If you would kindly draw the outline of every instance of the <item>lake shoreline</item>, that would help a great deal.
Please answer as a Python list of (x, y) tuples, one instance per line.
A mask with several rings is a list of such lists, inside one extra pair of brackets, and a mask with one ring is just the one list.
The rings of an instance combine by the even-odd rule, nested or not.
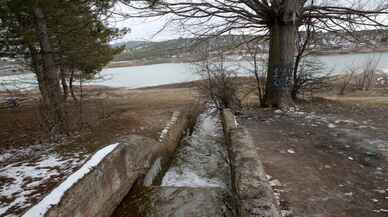
[[(159, 59), (154, 61), (150, 60), (144, 61), (139, 60), (115, 61), (110, 62), (105, 68), (104, 66), (105, 69), (116, 68), (128, 67), (139, 66), (143, 66), (161, 64), (166, 64), (170, 63), (175, 64), (184, 64), (193, 63), (189, 60), (184, 58), (162, 58), (164, 59)], [(310, 51), (310, 55), (313, 56), (320, 57), (324, 56), (341, 55), (355, 55), (359, 54), (378, 53), (386, 53), (388, 52), (388, 48), (357, 48), (353, 49), (344, 49), (334, 50), (332, 49), (328, 50), (324, 50)], [(259, 53), (259, 55), (264, 55), (268, 53), (266, 53)]]

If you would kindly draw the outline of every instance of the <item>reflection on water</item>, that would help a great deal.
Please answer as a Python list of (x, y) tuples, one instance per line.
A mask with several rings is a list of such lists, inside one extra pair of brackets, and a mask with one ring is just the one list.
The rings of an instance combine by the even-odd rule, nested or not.
[(327, 55), (319, 56), (315, 56), (311, 58), (317, 59), (322, 62), (328, 71), (332, 70), (334, 74), (338, 74), (346, 72), (350, 68), (354, 67), (356, 68), (363, 67), (370, 61), (377, 62), (377, 68), (386, 72), (388, 72), (388, 52), (380, 53), (369, 53), (349, 54)]
[(104, 79), (97, 81), (93, 82), (89, 82), (89, 84), (94, 84), (107, 86), (112, 87), (122, 87), (135, 88), (176, 83), (185, 82), (199, 79), (199, 75), (195, 73), (196, 70), (194, 65), (188, 64), (179, 64), (169, 63), (167, 64), (161, 64), (141, 66), (128, 67), (118, 68), (113, 68), (103, 69), (100, 74)]
[(227, 152), (224, 142), (222, 125), (218, 114), (213, 114), (209, 111), (200, 115), (192, 135), (187, 136), (178, 147), (176, 155), (169, 169), (163, 178), (161, 186), (188, 187), (219, 187), (228, 189), (230, 185), (230, 170)]

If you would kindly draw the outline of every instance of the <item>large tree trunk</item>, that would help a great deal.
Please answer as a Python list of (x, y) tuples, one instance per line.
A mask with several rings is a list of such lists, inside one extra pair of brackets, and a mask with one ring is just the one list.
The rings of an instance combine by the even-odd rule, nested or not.
[(287, 0), (280, 6), (278, 14), (274, 15), (273, 22), (270, 27), (270, 43), (269, 54), (268, 71), (266, 88), (265, 99), (266, 105), (272, 107), (287, 107), (293, 104), (290, 92), (291, 82), (294, 65), (294, 56), (296, 51), (296, 47), (295, 43), (297, 31), (297, 17), (298, 11), (303, 7), (303, 1), (299, 0)]
[(293, 70), (294, 65), (295, 41), (295, 37), (296, 29), (294, 25), (281, 25), (276, 23), (271, 26), (271, 34), (269, 54), (268, 72), (266, 89), (265, 102), (267, 106), (276, 107), (281, 107), (288, 106), (292, 101), (290, 93), (290, 81)]
[(39, 85), (41, 92), (43, 104), (47, 111), (47, 116), (50, 133), (56, 134), (64, 132), (64, 117), (63, 100), (60, 86), (59, 81), (58, 71), (55, 65), (52, 51), (49, 39), (47, 25), (43, 11), (38, 7), (34, 7), (33, 12), (36, 20), (36, 29), (39, 37), (40, 53), (41, 58), (42, 68), (37, 74)]

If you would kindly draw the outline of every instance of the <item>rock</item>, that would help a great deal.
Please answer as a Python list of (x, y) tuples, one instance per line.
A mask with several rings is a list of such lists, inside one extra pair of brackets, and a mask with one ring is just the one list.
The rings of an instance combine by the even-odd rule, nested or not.
[(292, 216), (293, 212), (289, 210), (281, 210), (281, 216), (284, 217)]
[(378, 189), (374, 190), (378, 193), (383, 194), (388, 193), (384, 190)]
[(270, 184), (272, 187), (277, 186), (282, 186), (281, 182), (279, 180), (275, 179), (273, 180), (272, 181), (271, 179)]
[(283, 111), (279, 109), (278, 109), (274, 111), (276, 114), (280, 114), (284, 112)]
[(353, 192), (348, 192), (343, 194), (346, 196), (350, 196), (349, 197), (353, 196)]

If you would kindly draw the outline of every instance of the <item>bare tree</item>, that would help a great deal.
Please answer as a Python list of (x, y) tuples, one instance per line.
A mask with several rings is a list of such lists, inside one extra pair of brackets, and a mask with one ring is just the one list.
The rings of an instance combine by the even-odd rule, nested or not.
[(241, 103), (238, 95), (239, 93), (238, 78), (237, 72), (228, 66), (225, 62), (224, 50), (221, 48), (214, 50), (210, 50), (208, 44), (204, 43), (206, 44), (199, 49), (198, 48), (196, 54), (201, 58), (195, 60), (196, 64), (198, 67), (198, 72), (202, 79), (199, 83), (198, 87), (201, 94), (208, 98), (211, 102), (218, 110), (222, 110), (226, 108), (230, 108), (236, 111), (241, 110)]
[(374, 1), (366, 0), (337, 1), (323, 0), (200, 0), (196, 1), (176, 0), (165, 0), (145, 1), (149, 4), (142, 4), (137, 1), (122, 0), (120, 1), (140, 11), (138, 14), (133, 16), (148, 17), (152, 16), (173, 15), (172, 21), (181, 23), (182, 28), (199, 36), (218, 35), (242, 29), (255, 34), (264, 34), (270, 37), (270, 43), (267, 80), (266, 84), (265, 101), (268, 106), (283, 107), (293, 103), (290, 94), (290, 81), (294, 67), (294, 55), (296, 51), (295, 42), (298, 30), (307, 25), (311, 25), (320, 30), (329, 31), (345, 31), (350, 34), (358, 29), (386, 27), (380, 15), (388, 14), (388, 4), (383, 0)]
[(346, 74), (342, 76), (342, 82), (341, 82), (339, 91), (338, 95), (344, 95), (346, 90), (350, 85), (356, 72), (357, 71), (353, 68), (350, 68)]
[(251, 61), (250, 61), (252, 69), (248, 70), (254, 75), (256, 81), (257, 95), (258, 93), (259, 101), (261, 106), (265, 105), (265, 101), (264, 96), (265, 90), (266, 70), (263, 69), (263, 67), (266, 63), (267, 62), (267, 58), (261, 57), (260, 59), (259, 55), (260, 49), (260, 43), (264, 40), (255, 38), (254, 39), (248, 40), (243, 40), (247, 43), (245, 43), (245, 47), (247, 52), (250, 57)]
[(309, 58), (304, 58), (300, 63), (298, 67), (298, 71), (293, 75), (295, 75), (292, 88), (291, 95), (294, 100), (296, 100), (298, 95), (305, 95), (305, 92), (312, 92), (316, 90), (320, 90), (325, 88), (329, 88), (331, 86), (330, 84), (333, 79), (330, 71), (325, 73), (325, 68), (321, 62), (317, 60)]
[(356, 83), (356, 88), (360, 90), (367, 91), (371, 89), (375, 84), (377, 69), (380, 59), (372, 57), (368, 59), (365, 65), (361, 67), (359, 76), (358, 74), (357, 76)]

